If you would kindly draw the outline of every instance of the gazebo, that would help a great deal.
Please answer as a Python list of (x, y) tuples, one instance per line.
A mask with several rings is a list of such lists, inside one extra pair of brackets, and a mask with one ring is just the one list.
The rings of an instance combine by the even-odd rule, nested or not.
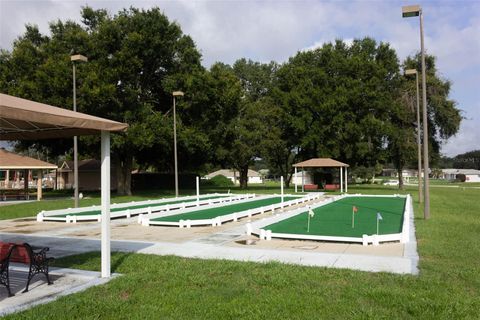
[(29, 140), (62, 138), (85, 135), (101, 134), (101, 205), (102, 209), (101, 230), (101, 259), (102, 263), (101, 270), (102, 277), (110, 277), (111, 270), (110, 265), (110, 144), (110, 132), (123, 131), (129, 126), (125, 123), (121, 123), (73, 111), (23, 99), (0, 93), (0, 140)]
[(24, 183), (23, 188), (25, 191), (25, 199), (28, 200), (29, 176), (29, 171), (37, 170), (37, 200), (41, 200), (42, 196), (42, 186), (43, 170), (47, 170), (58, 169), (57, 165), (53, 164), (33, 158), (13, 153), (1, 148), (0, 149), (0, 171), (5, 171), (5, 180), (3, 190), (6, 192), (12, 189), (9, 182), (10, 178), (10, 171), (18, 172), (19, 171), (24, 172)]
[[(340, 176), (340, 191), (344, 193), (343, 182), (343, 171), (345, 171), (345, 192), (349, 191), (348, 190), (347, 167), (348, 169), (349, 165), (333, 159), (329, 158), (313, 158), (308, 160), (294, 164), (292, 165), (295, 169), (295, 177), (297, 174), (297, 168), (302, 168), (302, 192), (304, 192), (304, 168), (339, 168)], [(295, 192), (298, 192), (298, 185), (295, 179)]]

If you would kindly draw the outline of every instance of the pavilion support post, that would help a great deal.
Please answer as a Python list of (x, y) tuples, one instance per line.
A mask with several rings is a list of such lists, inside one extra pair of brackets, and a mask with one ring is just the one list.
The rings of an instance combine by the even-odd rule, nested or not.
[(295, 193), (299, 192), (298, 191), (297, 175), (297, 167), (295, 167), (294, 170), (294, 178), (295, 176), (294, 180), (295, 188)]
[(343, 167), (340, 167), (340, 190), (342, 194), (343, 192)]
[(101, 274), (102, 278), (108, 278), (111, 274), (111, 264), (110, 260), (111, 256), (110, 251), (111, 251), (110, 244), (110, 133), (107, 131), (102, 131), (101, 134)]
[(345, 168), (345, 193), (349, 192), (348, 191), (348, 170), (346, 166)]
[(37, 173), (37, 201), (41, 200), (42, 198), (42, 170), (38, 170)]
[(8, 189), (9, 187), (9, 171), (11, 170), (6, 170), (5, 183), (5, 188)]

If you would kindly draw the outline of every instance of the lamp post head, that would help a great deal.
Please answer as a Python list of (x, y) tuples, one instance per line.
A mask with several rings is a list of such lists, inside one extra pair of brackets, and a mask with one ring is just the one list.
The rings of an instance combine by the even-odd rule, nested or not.
[(87, 62), (88, 60), (88, 58), (82, 55), (78, 54), (79, 55), (73, 55), (70, 57), (72, 62)]
[(404, 74), (407, 75), (415, 75), (417, 74), (417, 70), (415, 69), (409, 69), (405, 70)]
[(418, 5), (413, 5), (409, 6), (402, 6), (402, 17), (406, 18), (408, 17), (412, 17), (419, 16), (421, 11), (421, 7)]
[(180, 91), (175, 91), (171, 94), (175, 97), (178, 96), (184, 96), (184, 92)]

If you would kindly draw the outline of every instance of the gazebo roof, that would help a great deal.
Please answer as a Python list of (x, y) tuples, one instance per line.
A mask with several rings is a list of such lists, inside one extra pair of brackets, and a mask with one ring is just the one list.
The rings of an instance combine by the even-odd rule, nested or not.
[(293, 163), (293, 167), (304, 167), (302, 168), (309, 167), (349, 167), (349, 165), (333, 159), (329, 158), (313, 158), (308, 160), (294, 164)]
[(56, 169), (57, 165), (46, 162), (26, 156), (16, 154), (8, 151), (0, 147), (0, 169), (4, 170), (8, 169), (9, 170), (34, 169)]
[(0, 140), (29, 140), (70, 137), (84, 135), (98, 134), (102, 131), (124, 131), (128, 126), (127, 124), (114, 121), (93, 116), (24, 99), (0, 93)]

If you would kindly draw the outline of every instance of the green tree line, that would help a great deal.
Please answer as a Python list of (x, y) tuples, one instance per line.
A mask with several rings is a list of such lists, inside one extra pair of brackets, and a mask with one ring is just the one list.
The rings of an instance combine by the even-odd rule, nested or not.
[[(416, 161), (415, 80), (403, 76), (403, 68), (420, 68), (418, 55), (409, 57), (401, 63), (394, 49), (388, 44), (370, 38), (356, 39), (350, 46), (340, 39), (314, 50), (298, 52), (284, 63), (262, 63), (240, 58), (231, 66), (218, 61), (208, 68), (202, 67), (201, 54), (191, 37), (184, 34), (178, 24), (170, 21), (159, 8), (144, 10), (129, 8), (110, 16), (106, 11), (83, 7), (81, 23), (57, 20), (50, 23), (50, 35), (42, 35), (36, 26), (27, 25), (25, 31), (13, 44), (13, 49), (0, 51), (0, 92), (67, 108), (72, 107), (72, 68), (69, 55), (82, 54), (89, 57), (89, 62), (77, 66), (77, 107), (79, 111), (128, 123), (129, 131), (112, 136), (112, 158), (117, 167), (118, 193), (129, 194), (132, 167), (151, 168), (164, 172), (173, 172), (173, 134), (172, 91), (181, 90), (186, 95), (177, 100), (177, 137), (180, 171), (202, 174), (215, 167), (233, 167), (239, 171), (241, 186), (246, 187), (248, 169), (258, 157), (264, 159), (273, 170), (286, 177), (287, 186), (291, 180), (293, 163), (313, 157), (331, 157), (347, 163), (356, 168), (377, 168), (386, 163), (393, 163), (399, 171)], [(449, 97), (451, 83), (438, 75), (434, 56), (427, 56), (427, 71), (429, 143), (432, 160), (439, 159), (441, 141), (457, 133), (461, 119), (461, 112)], [(71, 141), (49, 141), (17, 142), (17, 148), (34, 148), (48, 151), (49, 155), (71, 153)], [(99, 137), (81, 137), (80, 148), (82, 156), (98, 157)]]

